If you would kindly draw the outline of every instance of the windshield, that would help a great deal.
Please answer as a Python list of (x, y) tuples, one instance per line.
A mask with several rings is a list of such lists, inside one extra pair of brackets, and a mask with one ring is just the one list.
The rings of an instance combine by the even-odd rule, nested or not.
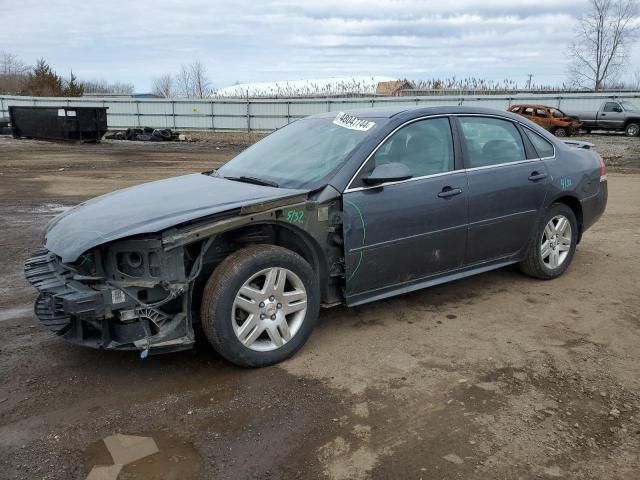
[[(349, 153), (355, 149), (364, 139), (379, 128), (382, 118), (368, 119), (358, 119), (341, 113), (337, 118), (312, 118), (299, 120), (276, 131), (241, 153), (217, 171), (217, 175), (224, 177), (257, 179), (276, 184), (280, 187), (295, 188), (305, 188), (313, 186), (334, 172), (343, 165)], [(342, 121), (348, 116), (348, 121)]]
[(631, 103), (625, 102), (621, 102), (621, 105), (625, 111), (635, 111), (639, 110), (637, 106)]

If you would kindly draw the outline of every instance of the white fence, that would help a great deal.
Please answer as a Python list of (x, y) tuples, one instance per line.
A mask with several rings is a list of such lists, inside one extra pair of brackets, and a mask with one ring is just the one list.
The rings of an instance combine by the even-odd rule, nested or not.
[(235, 99), (208, 99), (204, 100), (113, 98), (60, 98), (9, 96), (0, 96), (0, 117), (8, 116), (8, 106), (78, 106), (108, 107), (108, 124), (111, 129), (145, 126), (157, 128), (190, 129), (203, 129), (225, 131), (270, 131), (281, 127), (296, 119), (323, 112), (349, 109), (406, 106), (467, 105), (505, 109), (515, 103), (533, 103), (554, 106), (566, 111), (579, 110), (595, 110), (604, 99), (622, 99), (640, 104), (640, 92), (592, 93), (540, 94), (535, 93), (508, 95), (461, 95), (439, 96), (349, 98)]

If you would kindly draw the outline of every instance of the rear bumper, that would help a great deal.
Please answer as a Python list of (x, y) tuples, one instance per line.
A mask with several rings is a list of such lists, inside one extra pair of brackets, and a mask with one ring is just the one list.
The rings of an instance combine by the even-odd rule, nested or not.
[(583, 216), (582, 232), (586, 231), (591, 226), (602, 216), (606, 208), (608, 197), (608, 185), (606, 175), (600, 179), (599, 190), (597, 194), (582, 200), (581, 201)]
[(113, 291), (118, 290), (103, 283), (88, 284), (77, 280), (75, 273), (62, 263), (57, 256), (45, 249), (37, 252), (25, 262), (25, 277), (39, 292), (34, 307), (35, 314), (43, 325), (57, 335), (74, 344), (94, 348), (121, 350), (150, 350), (154, 353), (179, 350), (192, 347), (193, 341), (193, 333), (186, 314), (181, 313), (159, 319), (155, 312), (142, 309), (132, 301), (121, 303), (130, 311), (137, 315), (126, 321), (121, 320), (119, 312), (114, 313), (111, 301)]

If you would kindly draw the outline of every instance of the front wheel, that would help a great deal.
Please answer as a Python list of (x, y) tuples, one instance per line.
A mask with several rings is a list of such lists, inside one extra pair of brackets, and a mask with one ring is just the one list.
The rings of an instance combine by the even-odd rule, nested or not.
[(639, 136), (640, 134), (640, 123), (629, 123), (625, 128), (625, 132), (626, 136), (632, 137)]
[(520, 268), (526, 274), (541, 279), (553, 279), (561, 275), (570, 265), (576, 249), (578, 234), (578, 226), (573, 210), (564, 204), (554, 203), (547, 211), (539, 223), (530, 242), (526, 258), (520, 264)]
[(206, 284), (201, 305), (201, 314), (203, 329), (209, 341), (222, 356), (234, 364), (244, 367), (261, 367), (276, 363), (290, 357), (302, 347), (310, 335), (318, 316), (319, 308), (319, 289), (317, 277), (308, 263), (296, 253), (278, 246), (268, 245), (255, 245), (234, 252), (217, 267)]

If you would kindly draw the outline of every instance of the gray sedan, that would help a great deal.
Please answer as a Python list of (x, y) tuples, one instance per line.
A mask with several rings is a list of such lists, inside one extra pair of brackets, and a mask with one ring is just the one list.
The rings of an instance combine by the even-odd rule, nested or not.
[(205, 335), (221, 355), (237, 365), (255, 367), (282, 361), (301, 348), (311, 333), (321, 306), (358, 305), (517, 263), (525, 274), (544, 280), (554, 279), (568, 269), (582, 235), (604, 212), (607, 200), (607, 181), (604, 163), (589, 143), (561, 141), (523, 117), (502, 111), (462, 107), (375, 109), (323, 114), (299, 120), (269, 135), (217, 170), (154, 182), (123, 190), (85, 202), (55, 218), (46, 228), (44, 247), (25, 263), (26, 276), (39, 292), (34, 311), (44, 325), (69, 342), (97, 348), (140, 351), (142, 356), (193, 347), (195, 323), (200, 322)]

